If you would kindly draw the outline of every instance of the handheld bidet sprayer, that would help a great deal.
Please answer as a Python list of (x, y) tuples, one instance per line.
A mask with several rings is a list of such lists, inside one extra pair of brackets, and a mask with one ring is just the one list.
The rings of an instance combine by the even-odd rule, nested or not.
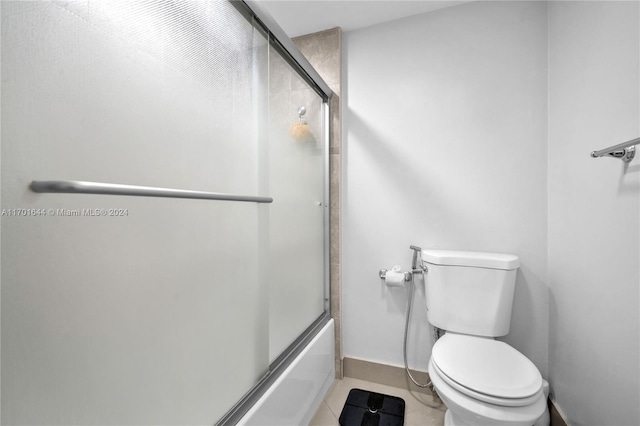
[(413, 254), (411, 267), (412, 269), (412, 273), (426, 273), (428, 270), (423, 261), (421, 256), (422, 248), (414, 245), (410, 245), (410, 249), (414, 250)]

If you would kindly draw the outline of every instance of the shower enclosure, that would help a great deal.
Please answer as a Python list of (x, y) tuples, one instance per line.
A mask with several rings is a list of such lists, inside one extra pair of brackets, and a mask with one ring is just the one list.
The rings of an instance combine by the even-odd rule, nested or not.
[[(70, 1), (3, 1), (1, 5), (2, 243), (1, 298), (2, 424), (191, 424), (234, 423), (328, 319), (328, 100), (332, 93), (278, 29), (250, 3), (209, 0), (74, 0)], [(192, 191), (204, 192), (209, 195), (195, 198)]]

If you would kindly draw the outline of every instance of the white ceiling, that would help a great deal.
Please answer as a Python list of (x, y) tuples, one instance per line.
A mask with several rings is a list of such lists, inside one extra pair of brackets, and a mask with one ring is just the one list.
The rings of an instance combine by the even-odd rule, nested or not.
[(288, 35), (292, 37), (315, 32), (335, 27), (341, 27), (344, 32), (427, 12), (468, 2), (449, 0), (440, 1), (432, 0), (414, 0), (410, 1), (400, 0), (259, 0), (261, 6), (265, 8)]

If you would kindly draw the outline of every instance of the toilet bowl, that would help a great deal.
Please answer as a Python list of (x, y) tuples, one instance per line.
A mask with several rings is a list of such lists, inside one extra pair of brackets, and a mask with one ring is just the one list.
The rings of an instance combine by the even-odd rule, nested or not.
[(445, 426), (462, 426), (473, 425), (484, 426), (499, 425), (532, 426), (546, 411), (546, 399), (543, 389), (543, 381), (536, 367), (523, 355), (506, 343), (487, 338), (447, 333), (434, 346), (429, 365), (429, 372), (432, 382), (448, 409), (445, 419)]

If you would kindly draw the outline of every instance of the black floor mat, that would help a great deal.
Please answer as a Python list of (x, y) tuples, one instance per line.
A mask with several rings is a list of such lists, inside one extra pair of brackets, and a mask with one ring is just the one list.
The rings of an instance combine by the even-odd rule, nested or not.
[(401, 398), (358, 389), (352, 389), (349, 394), (339, 419), (340, 426), (403, 426), (404, 422), (405, 404), (404, 400)]

